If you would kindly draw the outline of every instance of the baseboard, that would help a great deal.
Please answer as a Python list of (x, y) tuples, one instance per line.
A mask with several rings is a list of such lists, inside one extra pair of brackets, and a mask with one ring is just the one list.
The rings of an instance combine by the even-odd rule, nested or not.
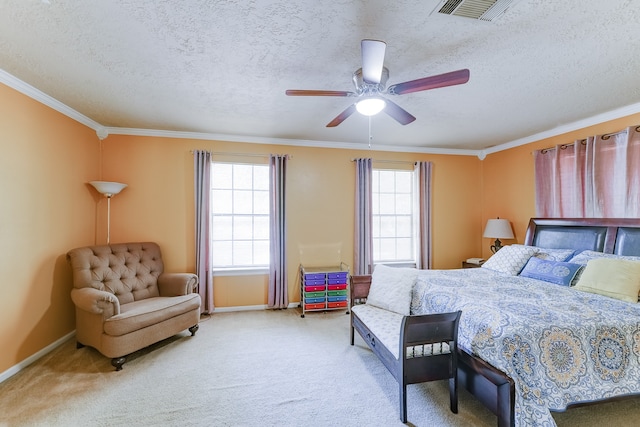
[[(269, 309), (268, 305), (253, 305), (249, 306), (243, 306), (221, 307), (214, 307), (214, 313), (229, 312), (247, 311), (258, 310), (264, 310)], [(300, 302), (292, 302), (294, 303), (289, 303), (287, 308), (295, 308), (299, 307)]]
[[(0, 383), (1, 383), (19, 372), (28, 366), (52, 351), (56, 348), (75, 336), (75, 330), (74, 330), (36, 353), (10, 368), (0, 374)], [(239, 311), (262, 310), (268, 309), (268, 305), (253, 305), (251, 306), (217, 307), (214, 310), (214, 312), (234, 312)], [(295, 308), (299, 307), (299, 302), (289, 303), (288, 308)]]
[(19, 372), (28, 366), (52, 351), (56, 348), (63, 344), (67, 341), (71, 339), (75, 336), (75, 330), (57, 340), (19, 363), (8, 369), (0, 374), (0, 384), (6, 380)]

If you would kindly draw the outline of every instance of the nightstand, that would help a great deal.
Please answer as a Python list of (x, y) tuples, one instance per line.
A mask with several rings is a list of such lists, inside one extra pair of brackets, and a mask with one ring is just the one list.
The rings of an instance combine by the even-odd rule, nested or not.
[(464, 261), (462, 261), (462, 268), (477, 268), (481, 267), (481, 264), (477, 264), (471, 263)]

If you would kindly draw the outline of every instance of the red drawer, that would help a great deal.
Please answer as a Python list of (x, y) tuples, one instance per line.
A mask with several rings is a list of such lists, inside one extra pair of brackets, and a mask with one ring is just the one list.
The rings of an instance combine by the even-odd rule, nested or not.
[(322, 286), (305, 286), (305, 292), (311, 292), (324, 291), (325, 289), (325, 285), (320, 285)]
[(347, 284), (330, 284), (332, 285), (327, 285), (328, 290), (343, 290), (347, 288)]
[(304, 306), (305, 310), (318, 310), (326, 308), (324, 303), (315, 303), (313, 304), (305, 304)]
[(337, 301), (335, 302), (328, 302), (327, 305), (328, 308), (332, 308), (347, 307), (347, 301)]

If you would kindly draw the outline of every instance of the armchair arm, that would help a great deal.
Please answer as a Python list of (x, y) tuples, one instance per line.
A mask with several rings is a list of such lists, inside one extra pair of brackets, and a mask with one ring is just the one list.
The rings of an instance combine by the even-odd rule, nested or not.
[(164, 297), (186, 295), (195, 291), (198, 284), (198, 276), (191, 273), (163, 273), (158, 278), (158, 282), (157, 282), (160, 295)]
[(74, 288), (71, 292), (71, 296), (72, 300), (77, 307), (85, 311), (95, 314), (102, 314), (105, 319), (117, 314), (120, 314), (120, 306), (118, 298), (114, 295), (108, 292), (92, 288)]

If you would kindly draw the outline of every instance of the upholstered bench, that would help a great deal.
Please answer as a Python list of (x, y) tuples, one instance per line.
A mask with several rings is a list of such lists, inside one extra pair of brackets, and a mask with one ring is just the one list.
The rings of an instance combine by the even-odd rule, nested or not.
[[(439, 315), (415, 316), (405, 316), (386, 310), (365, 304), (361, 304), (353, 307), (356, 319), (365, 326), (368, 331), (369, 336), (362, 339), (374, 346), (381, 345), (390, 352), (394, 359), (399, 360), (402, 343), (400, 340), (403, 329), (403, 323), (407, 321), (411, 322), (415, 319), (424, 318), (432, 318)], [(406, 347), (405, 357), (409, 358), (451, 353), (451, 347), (449, 342), (439, 342), (419, 345), (415, 345)]]
[[(351, 345), (354, 345), (354, 330), (358, 333), (398, 382), (399, 389), (400, 418), (403, 423), (407, 423), (406, 389), (408, 384), (445, 379), (449, 379), (450, 401), (450, 410), (457, 414), (457, 332), (461, 312), (432, 314), (416, 316), (401, 313), (404, 309), (397, 310), (398, 306), (390, 305), (395, 311), (368, 303), (367, 299), (372, 283), (372, 276), (351, 276), (351, 320), (350, 335)], [(408, 269), (395, 269), (383, 266), (377, 266), (373, 273), (384, 271), (388, 273)], [(382, 274), (377, 274), (379, 281)], [(406, 289), (399, 292), (406, 293)]]

